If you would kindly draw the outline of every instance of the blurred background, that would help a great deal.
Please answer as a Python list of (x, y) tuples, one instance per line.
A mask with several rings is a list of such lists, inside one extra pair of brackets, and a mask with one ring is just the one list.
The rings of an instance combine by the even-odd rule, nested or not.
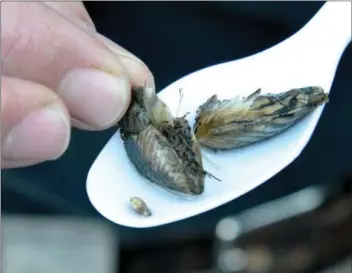
[[(68, 151), (59, 160), (21, 169), (2, 171), (2, 268), (4, 273), (69, 273), (73, 272), (98, 273), (214, 273), (219, 272), (264, 273), (351, 273), (352, 223), (352, 204), (351, 195), (352, 173), (352, 106), (351, 74), (352, 68), (352, 48), (350, 44), (342, 56), (331, 91), (330, 100), (309, 143), (299, 158), (273, 178), (249, 193), (227, 204), (198, 216), (179, 222), (155, 228), (137, 229), (118, 226), (103, 218), (91, 205), (86, 194), (85, 185), (87, 173), (94, 160), (116, 129), (112, 128), (103, 132), (86, 132), (74, 130)], [(85, 2), (86, 7), (99, 32), (126, 48), (145, 62), (153, 72), (159, 91), (184, 75), (207, 66), (248, 56), (271, 47), (296, 32), (308, 22), (324, 2), (304, 2)]]

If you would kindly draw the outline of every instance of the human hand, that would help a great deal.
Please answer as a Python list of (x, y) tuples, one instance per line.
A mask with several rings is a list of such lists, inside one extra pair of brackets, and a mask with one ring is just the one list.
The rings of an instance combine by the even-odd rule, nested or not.
[(144, 63), (132, 54), (96, 32), (92, 21), (81, 2), (4, 2), (1, 6), (1, 63), (2, 67), (1, 92), (1, 159), (2, 169), (32, 165), (47, 160), (53, 160), (61, 156), (67, 148), (69, 142), (71, 125), (78, 128), (88, 130), (103, 130), (117, 123), (127, 110), (130, 100), (131, 86), (142, 85), (146, 82), (154, 84), (152, 74)]

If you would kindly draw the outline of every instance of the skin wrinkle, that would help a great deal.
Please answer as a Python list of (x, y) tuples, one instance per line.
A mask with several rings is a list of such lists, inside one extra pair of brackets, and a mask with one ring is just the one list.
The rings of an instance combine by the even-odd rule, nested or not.
[[(2, 67), (6, 64), (7, 60), (8, 57), (11, 56), (12, 53), (15, 49), (17, 44), (16, 42), (16, 38), (14, 39), (4, 37), (3, 39), (2, 37), (2, 41), (1, 58), (1, 65)], [(6, 48), (5, 45), (8, 45)], [(4, 48), (5, 46), (5, 50)]]
[(94, 24), (92, 20), (91, 22), (91, 19), (77, 17), (75, 16), (73, 17), (68, 14), (64, 13), (61, 13), (61, 12), (54, 9), (58, 14), (67, 20), (81, 28), (85, 31), (91, 31), (96, 32), (96, 29)]
[(95, 25), (94, 24), (88, 13), (85, 8), (83, 3), (81, 2), (43, 2), (43, 3), (59, 13), (60, 15), (64, 15), (66, 19), (71, 20), (73, 23), (78, 24), (84, 28), (85, 30), (89, 28), (94, 31), (96, 31)]
[[(26, 50), (30, 50), (32, 44), (35, 44), (36, 37), (34, 33), (38, 33), (39, 38), (47, 36), (43, 33), (50, 33), (50, 25), (41, 25), (42, 29), (35, 29), (35, 31), (31, 28), (26, 27), (26, 24), (22, 24), (22, 20), (26, 21), (26, 12), (22, 16), (23, 8), (21, 8), (19, 13), (18, 11), (19, 16), (17, 16), (15, 25), (14, 25), (13, 29), (9, 28), (4, 28), (10, 30), (9, 32), (4, 34), (4, 43), (6, 49), (6, 43), (7, 37), (12, 37), (7, 39), (11, 40), (10, 50), (5, 53), (5, 58), (3, 58), (3, 67), (7, 66), (7, 63), (11, 63), (11, 57), (21, 52), (25, 52)], [(22, 66), (18, 65), (17, 67), (13, 68), (16, 71), (22, 71)], [(15, 73), (6, 73), (6, 68), (3, 74), (11, 76), (11, 74), (17, 74)], [(55, 41), (55, 39), (49, 39), (49, 41)], [(42, 51), (41, 54), (45, 53), (45, 51)], [(12, 35), (16, 35), (15, 37)]]
[[(26, 20), (26, 16), (27, 12), (26, 9), (24, 9), (22, 5), (19, 5), (20, 8), (18, 13), (14, 13), (19, 15), (17, 17), (15, 20), (15, 24), (13, 28), (4, 28), (10, 30), (7, 34), (6, 31), (4, 35), (5, 41), (8, 34), (10, 36), (15, 35), (17, 36), (13, 38), (12, 52), (7, 52), (7, 57), (12, 55), (9, 55), (18, 48), (20, 51), (23, 47), (23, 49), (30, 48), (30, 46), (35, 39), (32, 28), (27, 28), (25, 23), (23, 23), (22, 20), (25, 22)], [(48, 25), (44, 25), (44, 27), (43, 32), (47, 32), (46, 29), (51, 27)], [(45, 37), (45, 35), (42, 35), (40, 30), (36, 31), (42, 36)], [(5, 61), (3, 65), (6, 65)], [(13, 16), (13, 14), (10, 15)], [(51, 41), (51, 39), (48, 40)], [(23, 39), (26, 38), (28, 39)]]
[[(37, 30), (40, 36), (39, 38), (44, 38), (43, 44), (50, 44), (50, 46), (56, 49), (54, 52), (54, 54), (52, 50), (48, 55), (41, 57), (48, 60), (47, 64), (48, 63), (52, 63), (56, 60), (61, 60), (66, 54), (70, 55), (70, 53), (68, 54), (70, 47), (65, 43), (60, 43), (56, 36), (54, 31), (52, 30), (56, 28), (53, 21), (53, 25), (46, 25), (43, 30), (43, 35), (40, 30)], [(50, 69), (51, 73), (45, 77), (40, 78), (46, 78), (48, 82), (39, 80), (36, 81), (51, 87), (55, 86), (50, 86), (50, 83), (55, 81), (55, 79), (61, 79), (63, 75), (62, 76), (60, 72), (65, 70), (63, 63), (57, 61), (56, 66), (51, 66)], [(55, 10), (54, 10), (49, 7), (44, 7), (53, 11), (59, 15), (62, 19), (66, 20), (67, 19)], [(45, 63), (43, 63), (44, 68), (38, 69), (45, 71)], [(70, 68), (71, 64), (67, 65), (67, 63), (64, 64)]]
[[(7, 59), (15, 49), (17, 44), (16, 41), (17, 41), (19, 36), (18, 33), (21, 33), (17, 30), (21, 27), (21, 16), (17, 16), (17, 18), (12, 20), (15, 22), (13, 27), (3, 28), (1, 34), (1, 60), (2, 68), (6, 63)], [(5, 30), (9, 29), (10, 31), (8, 32)], [(6, 46), (8, 42), (9, 46)], [(6, 20), (7, 22), (10, 20)], [(0, 21), (3, 21), (3, 17), (2, 20)]]
[[(36, 49), (35, 48), (35, 41), (37, 38), (35, 34), (39, 32), (35, 32), (31, 29), (28, 29), (27, 34), (21, 36), (14, 41), (14, 45), (12, 46), (12, 50), (8, 55), (8, 62), (11, 62), (11, 56), (15, 56), (16, 59), (16, 55), (31, 49), (32, 48)], [(22, 72), (23, 67), (19, 64), (11, 69), (13, 73), (6, 73), (6, 67), (7, 63), (6, 61), (3, 65), (5, 66), (5, 75), (13, 76), (17, 74)], [(46, 26), (43, 30), (40, 36), (43, 35), (42, 37), (46, 37), (44, 33), (44, 36), (42, 33), (45, 32), (50, 34), (51, 28), (50, 30), (50, 26)], [(41, 84), (46, 84), (46, 80), (40, 80), (40, 78), (45, 78), (43, 77), (39, 77), (39, 80), (35, 81)], [(55, 58), (55, 56), (54, 55), (52, 59), (49, 54), (48, 56), (43, 56), (43, 58), (47, 58), (49, 63), (50, 60)], [(37, 66), (39, 72), (42, 68), (39, 66)], [(27, 80), (33, 80), (28, 77)], [(41, 53), (45, 54), (45, 50)], [(43, 41), (44, 43), (47, 41)], [(47, 81), (50, 81), (50, 77), (49, 80)], [(39, 62), (38, 65), (40, 64)]]
[(66, 3), (77, 3), (75, 2), (51, 2), (51, 4), (44, 2), (45, 6), (46, 5), (61, 18), (68, 21), (74, 25), (80, 28), (88, 34), (90, 35), (92, 33), (96, 34), (96, 30), (95, 26), (93, 22), (87, 12), (87, 15), (79, 15), (82, 13), (77, 11), (73, 13), (68, 10), (61, 7), (60, 8), (56, 5), (52, 6), (52, 4), (61, 4), (59, 5)]

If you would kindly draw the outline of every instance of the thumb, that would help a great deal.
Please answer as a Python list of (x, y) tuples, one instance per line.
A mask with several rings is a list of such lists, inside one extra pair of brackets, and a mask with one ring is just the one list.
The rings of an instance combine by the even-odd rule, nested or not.
[(31, 165), (42, 161), (55, 159), (62, 155), (68, 146), (70, 133), (70, 127), (69, 114), (63, 103), (55, 93), (49, 89), (41, 85), (29, 81), (2, 76), (1, 85), (1, 160), (2, 168), (18, 167)]

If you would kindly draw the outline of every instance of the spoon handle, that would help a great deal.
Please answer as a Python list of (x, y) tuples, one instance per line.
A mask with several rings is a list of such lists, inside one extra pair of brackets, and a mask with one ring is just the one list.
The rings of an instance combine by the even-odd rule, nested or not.
[(292, 37), (285, 41), (280, 46), (283, 53), (292, 52), (293, 48), (299, 53), (293, 56), (293, 60), (304, 74), (316, 76), (320, 85), (324, 86), (327, 92), (329, 92), (338, 64), (343, 53), (346, 48), (351, 41), (351, 15), (352, 3), (348, 1), (346, 2), (338, 2), (333, 1), (325, 3), (322, 7), (308, 23)]
[(323, 6), (318, 12), (308, 23), (301, 31), (301, 35), (308, 35), (312, 37), (310, 40), (313, 38), (315, 41), (314, 46), (328, 47), (332, 47), (342, 53), (342, 52), (347, 46), (351, 41), (351, 14), (352, 4), (350, 1), (344, 2), (326, 2)]
[(339, 60), (345, 49), (351, 41), (351, 15), (352, 3), (348, 1), (346, 2), (335, 2), (333, 1), (325, 3), (315, 16), (306, 24), (306, 26), (299, 31), (297, 36), (302, 40), (299, 41), (304, 41), (306, 52), (310, 54), (310, 58), (316, 58), (317, 63), (324, 61), (324, 63), (328, 62), (328, 65), (337, 66)]

